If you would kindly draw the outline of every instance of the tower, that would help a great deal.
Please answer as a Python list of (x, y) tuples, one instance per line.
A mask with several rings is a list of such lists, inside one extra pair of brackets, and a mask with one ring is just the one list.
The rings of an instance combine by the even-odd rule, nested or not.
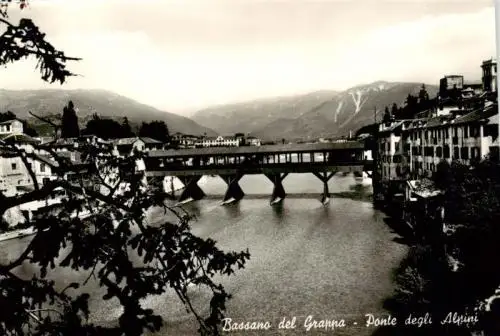
[(481, 67), (483, 72), (482, 82), (483, 84), (483, 90), (486, 92), (496, 92), (497, 90), (497, 64), (496, 59), (492, 58), (492, 59), (484, 61), (483, 62)]

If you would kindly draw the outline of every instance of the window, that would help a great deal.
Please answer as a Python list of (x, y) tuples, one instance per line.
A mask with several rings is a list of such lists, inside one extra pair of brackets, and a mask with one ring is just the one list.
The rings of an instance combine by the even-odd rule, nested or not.
[(468, 126), (464, 126), (463, 129), (463, 136), (464, 138), (468, 138), (469, 134), (469, 128)]
[(454, 148), (453, 158), (455, 159), (459, 159), (460, 158), (459, 153), (459, 148), (460, 147), (456, 146)]
[(471, 148), (471, 159), (474, 159), (479, 158), (480, 154), (479, 148), (478, 147), (475, 147)]
[(40, 163), (40, 172), (43, 172), (41, 173), (45, 172), (45, 164), (44, 163)]
[(449, 146), (445, 146), (444, 149), (444, 158), (450, 158), (450, 148)]
[(424, 147), (424, 156), (434, 156), (434, 147), (429, 146), (425, 146), (427, 147)]
[(469, 159), (469, 148), (467, 147), (462, 147), (461, 150), (461, 158), (464, 159)]
[(438, 146), (436, 149), (436, 156), (440, 158), (442, 157), (443, 153), (442, 147)]
[(498, 146), (490, 146), (489, 149), (489, 154), (492, 160), (494, 161), (498, 161), (500, 158), (499, 151), (500, 153)]
[(15, 163), (11, 163), (11, 169), (13, 170), (17, 170), (17, 164)]

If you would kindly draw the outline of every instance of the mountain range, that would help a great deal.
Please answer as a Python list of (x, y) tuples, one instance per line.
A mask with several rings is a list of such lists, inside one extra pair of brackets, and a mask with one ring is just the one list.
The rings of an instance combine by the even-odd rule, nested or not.
[[(344, 91), (320, 91), (286, 97), (268, 98), (211, 107), (197, 111), (189, 118), (163, 111), (111, 92), (102, 90), (0, 90), (0, 112), (13, 111), (19, 118), (28, 120), (43, 135), (48, 132), (46, 125), (29, 115), (29, 111), (42, 116), (60, 116), (63, 108), (70, 99), (74, 102), (82, 129), (94, 113), (120, 121), (126, 116), (131, 125), (136, 128), (143, 122), (156, 120), (165, 121), (171, 133), (179, 132), (189, 134), (214, 136), (218, 134), (225, 135), (233, 135), (239, 132), (256, 136), (264, 140), (279, 140), (283, 138), (291, 140), (304, 140), (322, 137), (336, 137), (345, 136), (374, 121), (375, 115), (378, 121), (382, 118), (384, 108), (393, 104), (403, 105), (408, 94), (417, 95), (421, 88), (422, 83), (394, 82), (379, 81), (369, 84), (356, 86)], [(434, 85), (425, 85), (429, 96), (434, 98), (439, 88)]]
[(102, 117), (108, 117), (121, 122), (123, 117), (127, 117), (132, 127), (137, 127), (143, 122), (149, 122), (154, 120), (165, 121), (168, 126), (170, 133), (179, 132), (187, 134), (205, 134), (215, 136), (216, 132), (209, 128), (202, 126), (190, 119), (176, 114), (163, 111), (109, 91), (101, 90), (58, 90), (54, 89), (44, 90), (6, 90), (0, 89), (0, 112), (12, 111), (18, 118), (25, 119), (43, 134), (48, 132), (47, 126), (29, 114), (30, 111), (37, 115), (50, 117), (61, 115), (64, 107), (70, 99), (74, 103), (80, 123), (80, 128), (84, 127), (87, 122), (95, 112)]
[[(297, 96), (258, 100), (209, 108), (201, 110), (192, 115), (193, 120), (222, 134), (232, 134), (238, 132), (248, 133), (265, 140), (293, 139), (312, 139), (320, 137), (336, 137), (348, 135), (350, 131), (354, 132), (364, 126), (374, 122), (375, 110), (377, 120), (381, 120), (385, 107), (391, 107), (393, 103), (403, 105), (408, 94), (418, 95), (423, 83), (394, 82), (378, 81), (370, 84), (356, 86), (342, 92), (324, 91)], [(430, 97), (434, 97), (438, 91), (438, 87), (434, 85), (426, 85), (426, 89)]]

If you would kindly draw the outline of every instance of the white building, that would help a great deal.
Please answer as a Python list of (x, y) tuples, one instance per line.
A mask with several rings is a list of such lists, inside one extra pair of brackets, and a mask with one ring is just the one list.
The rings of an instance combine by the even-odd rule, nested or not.
[[(47, 181), (55, 178), (52, 172), (49, 158), (38, 154), (39, 152), (34, 148), (33, 144), (38, 144), (37, 140), (24, 134), (9, 134), (2, 137), (3, 141), (13, 144), (16, 148), (21, 149), (37, 158), (26, 157), (28, 167), (19, 156), (5, 157), (0, 157), (0, 192), (10, 195), (28, 190), (34, 189), (34, 180), (31, 172), (35, 175), (35, 179), (39, 186), (43, 185)], [(4, 150), (4, 154), (8, 154), (8, 150)], [(16, 154), (14, 150), (10, 154)]]
[(403, 150), (402, 145), (403, 141), (402, 137), (405, 124), (405, 121), (397, 121), (393, 122), (380, 124), (379, 127), (378, 151), (380, 158), (380, 174), (382, 181), (402, 180), (403, 156), (402, 158)]
[(248, 136), (245, 140), (250, 146), (261, 146), (261, 139), (252, 136)]
[(406, 149), (405, 154), (408, 158), (410, 172), (413, 177), (430, 176), (435, 172), (438, 164), (443, 160), (449, 163), (455, 160), (467, 165), (471, 164), (474, 160), (478, 161), (483, 159), (488, 155), (498, 156), (498, 109), (497, 104), (489, 104), (484, 108), (466, 112), (462, 115), (450, 115), (412, 121), (405, 133), (405, 139)]
[(198, 140), (195, 144), (195, 146), (200, 147), (235, 147), (240, 146), (242, 139), (243, 138), (227, 137), (217, 136), (219, 137), (209, 137)]
[(5, 122), (0, 122), (0, 135), (16, 133), (17, 134), (22, 134), (24, 130), (22, 122), (16, 119), (12, 119), (14, 120), (3, 121)]

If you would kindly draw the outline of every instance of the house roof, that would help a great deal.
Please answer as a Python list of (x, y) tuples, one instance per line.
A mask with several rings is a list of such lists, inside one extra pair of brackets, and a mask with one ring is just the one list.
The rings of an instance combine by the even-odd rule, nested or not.
[(144, 142), (146, 144), (161, 144), (162, 142), (152, 138), (148, 137), (128, 137), (130, 138), (125, 138), (113, 139), (111, 142), (117, 145), (131, 145), (137, 141), (140, 140)]
[(488, 106), (483, 109), (478, 109), (474, 111), (463, 116), (459, 117), (455, 119), (454, 124), (462, 124), (467, 123), (474, 122), (487, 119), (495, 115), (495, 114), (498, 115), (498, 108), (497, 104), (493, 104), (493, 105)]
[(404, 120), (400, 120), (402, 121), (393, 122), (390, 126), (385, 128), (378, 133), (381, 133), (391, 132), (393, 131), (399, 127), (403, 125)]
[(76, 138), (59, 138), (52, 141), (44, 143), (44, 145), (51, 146), (73, 146), (79, 140)]
[(35, 157), (41, 162), (43, 162), (49, 165), (52, 165), (57, 167), (59, 166), (58, 162), (53, 159), (51, 155), (43, 154), (34, 154)]
[(17, 121), (22, 123), (23, 122), (19, 119), (15, 118), (16, 119), (5, 120), (7, 121), (0, 122), (0, 124), (9, 124), (13, 122), (13, 121)]
[(162, 144), (162, 142), (152, 138), (148, 137), (140, 137), (140, 138), (144, 143), (149, 144)]
[(175, 149), (151, 151), (147, 154), (151, 157), (160, 157), (164, 156), (175, 157), (180, 157), (184, 156), (188, 157), (197, 156), (220, 155), (254, 154), (268, 154), (294, 152), (312, 152), (327, 151), (337, 149), (364, 149), (364, 144), (357, 141), (351, 141), (349, 142), (335, 143), (337, 142), (327, 143), (299, 144), (270, 145), (254, 146), (228, 147), (211, 147), (195, 149), (185, 149), (173, 150)]
[(0, 135), (0, 139), (7, 142), (24, 143), (36, 143), (40, 142), (40, 141), (30, 136), (23, 133), (13, 133), (1, 136)]

